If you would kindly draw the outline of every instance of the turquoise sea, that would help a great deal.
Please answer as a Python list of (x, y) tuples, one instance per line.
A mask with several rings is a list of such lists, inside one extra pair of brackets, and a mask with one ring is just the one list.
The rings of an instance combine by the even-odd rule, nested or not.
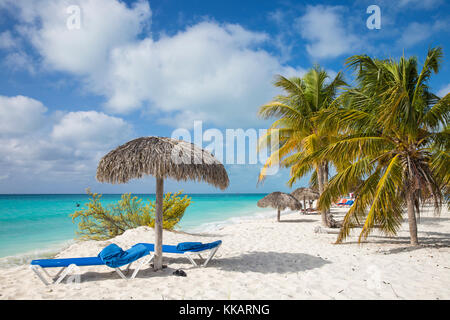
[[(76, 226), (68, 215), (76, 211), (82, 209), (89, 200), (88, 196), (84, 194), (59, 194), (55, 195), (0, 195), (0, 266), (7, 266), (27, 263), (32, 259), (38, 257), (50, 257), (74, 241)], [(192, 201), (179, 224), (179, 230), (195, 232), (210, 231), (216, 229), (222, 225), (239, 222), (243, 219), (254, 219), (275, 215), (275, 210), (258, 208), (255, 203), (266, 194), (191, 194)], [(121, 199), (121, 194), (103, 194), (102, 199), (103, 206)], [(133, 194), (145, 201), (156, 199), (154, 194)]]

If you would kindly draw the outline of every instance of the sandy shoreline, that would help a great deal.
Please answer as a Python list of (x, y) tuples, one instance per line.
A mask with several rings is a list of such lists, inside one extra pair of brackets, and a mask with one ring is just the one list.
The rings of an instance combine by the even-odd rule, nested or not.
[[(165, 255), (164, 261), (168, 268), (156, 273), (145, 266), (134, 281), (124, 281), (111, 269), (104, 267), (81, 267), (81, 283), (77, 285), (63, 283), (56, 286), (47, 287), (25, 266), (2, 268), (0, 275), (0, 299), (450, 299), (450, 217), (444, 209), (440, 217), (434, 217), (431, 211), (422, 213), (419, 234), (422, 245), (417, 248), (409, 248), (408, 229), (405, 222), (397, 238), (388, 238), (375, 234), (369, 238), (369, 243), (362, 245), (356, 244), (356, 237), (350, 237), (344, 245), (333, 245), (337, 235), (314, 232), (315, 227), (320, 225), (320, 216), (295, 213), (282, 214), (282, 223), (276, 223), (274, 218), (249, 221), (227, 226), (212, 233), (199, 235), (171, 232), (164, 232), (164, 244), (174, 244), (184, 241), (197, 241), (208, 242), (221, 239), (223, 244), (207, 268), (193, 268), (185, 257), (174, 255)], [(78, 242), (59, 253), (56, 257), (75, 257), (96, 256), (101, 249), (110, 243), (115, 243), (125, 249), (138, 242), (154, 242), (153, 229), (144, 227), (126, 231), (123, 235), (107, 241)], [(183, 269), (188, 277), (178, 277), (171, 274), (175, 269)], [(335, 214), (342, 214), (346, 209), (334, 209)]]

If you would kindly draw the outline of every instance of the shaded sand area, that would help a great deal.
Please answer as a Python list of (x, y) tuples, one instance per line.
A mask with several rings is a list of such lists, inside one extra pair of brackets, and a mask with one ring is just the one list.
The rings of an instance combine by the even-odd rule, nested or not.
[[(445, 210), (436, 218), (430, 210), (422, 213), (419, 227), (420, 247), (409, 247), (407, 221), (395, 239), (373, 234), (367, 243), (358, 246), (356, 236), (351, 236), (343, 245), (334, 245), (336, 234), (317, 233), (313, 230), (320, 225), (320, 215), (289, 213), (282, 214), (282, 222), (276, 223), (275, 218), (249, 221), (227, 226), (211, 234), (195, 235), (176, 232), (164, 232), (164, 244), (175, 244), (184, 241), (197, 241), (208, 242), (220, 239), (224, 242), (215, 257), (206, 268), (194, 268), (185, 257), (174, 255), (165, 255), (164, 262), (169, 267), (158, 273), (146, 267), (141, 270), (136, 279), (129, 281), (122, 280), (113, 270), (106, 267), (81, 267), (81, 283), (77, 285), (64, 282), (47, 288), (27, 266), (0, 269), (0, 299), (450, 299), (450, 216)], [(153, 229), (140, 227), (108, 241), (92, 241), (75, 243), (56, 257), (73, 257), (96, 256), (101, 249), (112, 242), (126, 249), (138, 242), (154, 242)], [(339, 220), (346, 209), (336, 207), (332, 212)], [(174, 270), (182, 268), (188, 277), (179, 277), (172, 275)], [(358, 234), (357, 229), (352, 235)]]

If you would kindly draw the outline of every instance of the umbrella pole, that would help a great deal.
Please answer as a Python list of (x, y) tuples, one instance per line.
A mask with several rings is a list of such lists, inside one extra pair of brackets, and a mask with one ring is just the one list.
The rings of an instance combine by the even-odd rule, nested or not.
[(278, 209), (277, 214), (277, 221), (280, 222), (280, 209)]
[(162, 269), (162, 248), (163, 226), (163, 196), (164, 182), (163, 178), (157, 177), (156, 180), (156, 189), (155, 222), (155, 246), (154, 269), (156, 271)]

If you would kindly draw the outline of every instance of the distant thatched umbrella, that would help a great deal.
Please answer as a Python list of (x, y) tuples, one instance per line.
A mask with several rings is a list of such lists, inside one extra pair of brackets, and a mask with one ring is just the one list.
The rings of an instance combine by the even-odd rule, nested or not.
[(289, 194), (281, 192), (273, 192), (263, 198), (257, 202), (257, 206), (262, 208), (269, 207), (275, 208), (278, 210), (277, 221), (280, 222), (280, 211), (289, 208), (292, 210), (297, 210), (301, 209), (301, 204), (296, 198)]
[(98, 165), (96, 177), (99, 182), (118, 183), (125, 183), (132, 179), (140, 178), (146, 175), (152, 175), (156, 177), (155, 252), (154, 269), (158, 270), (162, 268), (162, 244), (163, 210), (163, 187), (165, 178), (172, 178), (176, 180), (187, 180), (204, 181), (223, 190), (229, 186), (229, 178), (223, 165), (210, 153), (190, 143), (166, 137), (142, 137), (123, 144), (107, 154), (101, 159)]
[(320, 195), (319, 192), (312, 190), (314, 189), (301, 187), (302, 188), (298, 188), (290, 194), (300, 201), (303, 200), (303, 208), (306, 213), (306, 200), (314, 200), (319, 199)]

